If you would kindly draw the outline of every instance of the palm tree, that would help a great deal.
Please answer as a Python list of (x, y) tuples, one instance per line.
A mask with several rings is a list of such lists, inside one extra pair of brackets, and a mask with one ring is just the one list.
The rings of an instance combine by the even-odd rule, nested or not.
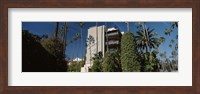
[(136, 36), (137, 44), (139, 48), (144, 50), (145, 49), (146, 49), (146, 53), (149, 53), (150, 52), (150, 48), (155, 48), (159, 46), (159, 42), (157, 38), (156, 39), (154, 32), (153, 34), (154, 29), (146, 28), (147, 27), (143, 25), (142, 28), (143, 26), (143, 30), (140, 30), (136, 32), (138, 34)]
[[(73, 53), (72, 52), (73, 56), (72, 54), (73, 58), (72, 56), (72, 62), (75, 57), (75, 53), (76, 43), (74, 42)], [(76, 40), (76, 38), (77, 37), (73, 36), (72, 41), (74, 41)]]
[[(74, 44), (75, 47), (72, 48), (74, 48), (74, 52), (72, 54), (72, 58), (76, 57), (75, 56), (74, 54), (76, 53), (75, 50), (76, 49), (78, 49), (78, 44), (79, 43), (75, 43), (74, 41), (77, 41), (78, 42), (78, 40), (81, 36), (80, 32), (79, 34), (78, 32), (76, 35), (72, 37), (73, 38), (69, 40), (69, 43), (73, 43), (74, 42)], [(77, 58), (78, 56), (78, 50), (77, 51)]]
[(172, 44), (169, 44), (169, 47), (172, 48)]
[(63, 31), (63, 54), (65, 54), (66, 46), (67, 45), (66, 42), (67, 30), (67, 23), (65, 21)]
[(172, 48), (172, 46), (174, 42), (174, 40), (172, 38), (170, 41), (169, 47)]
[(167, 35), (171, 35), (169, 34), (173, 31), (172, 30), (171, 28), (166, 28), (164, 34)]
[(167, 59), (165, 58), (167, 58), (166, 53), (166, 52), (162, 53), (159, 54), (162, 62), (162, 70), (165, 71), (166, 70), (166, 66), (165, 63)]
[(159, 40), (160, 44), (165, 42), (165, 38), (164, 37), (160, 37)]
[(171, 27), (171, 28), (175, 29), (173, 28), (178, 27), (178, 22), (172, 22), (170, 23)]
[(83, 28), (84, 22), (80, 22), (79, 25), (80, 23), (81, 31), (81, 44), (82, 56), (82, 61), (84, 56), (83, 55), (84, 50), (83, 52), (83, 50), (82, 43), (83, 45), (82, 41), (83, 42), (82, 30)]
[[(69, 44), (73, 45), (74, 44), (70, 44), (74, 42), (72, 41), (74, 40), (70, 39), (66, 42)], [(72, 59), (71, 61), (73, 61), (73, 56), (72, 54), (71, 60)], [(73, 46), (71, 51), (72, 51), (73, 54), (73, 47), (74, 48)]]
[(130, 32), (130, 29), (129, 22), (125, 22), (127, 25), (127, 31)]
[(94, 42), (95, 41), (93, 36), (89, 35), (89, 37), (87, 39), (87, 43), (89, 47), (90, 51), (90, 67), (91, 65), (91, 46)]
[(171, 38), (170, 43), (173, 44), (174, 42), (173, 38), (172, 40)]
[[(75, 37), (75, 40), (78, 42), (78, 40), (81, 36), (80, 33), (77, 33)], [(77, 55), (77, 63), (78, 61), (78, 45), (79, 43), (76, 43)]]

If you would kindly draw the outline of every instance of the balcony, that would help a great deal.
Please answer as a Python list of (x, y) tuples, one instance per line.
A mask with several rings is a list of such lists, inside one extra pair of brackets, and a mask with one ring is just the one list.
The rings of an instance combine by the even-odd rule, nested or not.
[(105, 43), (106, 45), (109, 44), (107, 45), (119, 44), (119, 41), (109, 41)]
[(107, 35), (108, 37), (111, 36), (119, 35), (119, 32), (114, 32), (112, 33), (108, 33)]

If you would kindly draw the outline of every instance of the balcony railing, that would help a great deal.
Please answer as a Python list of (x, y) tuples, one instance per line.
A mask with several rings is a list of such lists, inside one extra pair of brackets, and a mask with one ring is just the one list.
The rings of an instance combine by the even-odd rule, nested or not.
[(117, 44), (119, 44), (119, 41), (110, 41), (106, 42), (106, 46), (108, 42), (108, 45)]
[(111, 33), (107, 34), (108, 38), (110, 36), (118, 35), (120, 33), (116, 32)]

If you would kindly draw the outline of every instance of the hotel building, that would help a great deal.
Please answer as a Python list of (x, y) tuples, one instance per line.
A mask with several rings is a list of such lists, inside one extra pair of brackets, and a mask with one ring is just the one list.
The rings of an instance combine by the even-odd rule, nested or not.
[(93, 41), (90, 45), (87, 41), (86, 57), (86, 61), (84, 67), (81, 68), (81, 72), (89, 72), (89, 70), (92, 66), (93, 62), (92, 57), (94, 57), (94, 54), (97, 54), (98, 52), (102, 52), (103, 56), (103, 58), (105, 53), (108, 49), (111, 52), (115, 50), (116, 49), (120, 48), (120, 42), (122, 34), (119, 30), (119, 29), (114, 27), (112, 28), (106, 28), (106, 26), (105, 25), (99, 26), (98, 27), (94, 26), (95, 27), (91, 27), (88, 29), (88, 33), (87, 38), (91, 37)]

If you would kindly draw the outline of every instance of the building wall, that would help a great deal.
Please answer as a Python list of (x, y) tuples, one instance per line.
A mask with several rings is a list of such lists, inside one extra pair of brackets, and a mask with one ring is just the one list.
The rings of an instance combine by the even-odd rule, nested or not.
[[(98, 30), (96, 27), (96, 26), (91, 27), (88, 29), (88, 33), (87, 37), (88, 39), (90, 35), (91, 36), (94, 38), (94, 42), (93, 45), (92, 43), (90, 47), (88, 44), (86, 51), (86, 65), (85, 63), (84, 67), (81, 68), (81, 72), (89, 72), (89, 67), (90, 69), (93, 64), (92, 56), (93, 57), (94, 57), (94, 53), (95, 54), (99, 52), (102, 52), (104, 58), (104, 54), (106, 50), (106, 40), (105, 33), (107, 29), (104, 25), (102, 26), (98, 26)], [(108, 38), (109, 39), (108, 42), (112, 43), (114, 41), (114, 45), (117, 45), (113, 47), (111, 47), (113, 44), (109, 44), (109, 49), (113, 49), (114, 48), (119, 47), (121, 36), (121, 32), (117, 30), (114, 28), (115, 29), (111, 30), (110, 35)], [(97, 51), (97, 45), (98, 47), (98, 52)], [(118, 32), (118, 34), (114, 34), (117, 32)], [(110, 38), (113, 37), (114, 37), (114, 39)], [(98, 41), (97, 43), (97, 39), (98, 37)], [(98, 32), (98, 33), (96, 32), (97, 30)], [(91, 55), (90, 53), (91, 50)], [(98, 42), (98, 45), (97, 44)]]
[[(97, 43), (98, 43), (98, 52), (99, 52), (101, 51), (104, 57), (104, 48), (105, 50), (104, 46), (105, 48), (104, 44), (105, 38), (104, 40), (105, 35), (104, 33), (106, 29), (104, 25), (102, 26), (98, 26), (98, 29), (96, 29), (96, 26), (92, 27), (88, 29), (88, 33), (87, 37), (89, 37), (91, 35), (94, 39), (94, 44), (91, 45), (91, 51), (90, 48), (89, 44), (87, 47), (86, 54), (86, 66), (92, 66), (92, 61), (93, 63), (92, 57), (94, 57), (94, 54), (98, 53), (97, 52)], [(91, 52), (91, 57), (90, 54), (90, 50)], [(97, 38), (98, 38), (98, 42), (97, 42)], [(98, 33), (95, 32), (98, 31)]]

